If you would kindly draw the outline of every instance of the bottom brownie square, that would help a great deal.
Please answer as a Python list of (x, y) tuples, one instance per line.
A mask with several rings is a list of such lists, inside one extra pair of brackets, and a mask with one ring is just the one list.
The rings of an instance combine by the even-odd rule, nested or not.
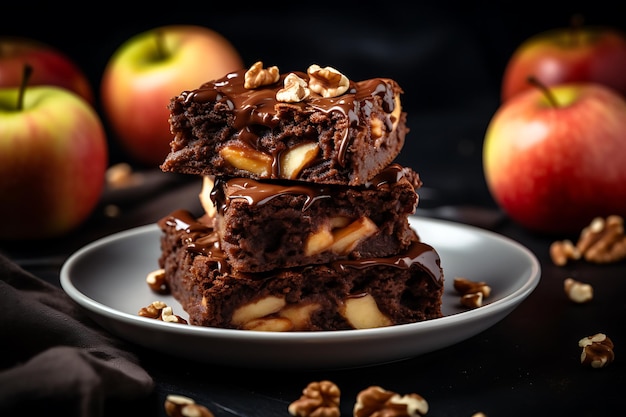
[(256, 273), (242, 273), (231, 269), (226, 257), (220, 248), (217, 234), (213, 228), (213, 219), (206, 216), (197, 220), (188, 211), (180, 210), (158, 221), (162, 230), (160, 266), (163, 270), (167, 287), (189, 315), (189, 324), (211, 327), (271, 331), (322, 331), (370, 328), (417, 322), (442, 317), (441, 306), (444, 278), (439, 256), (435, 249), (417, 239), (403, 252), (387, 257), (337, 260), (330, 263)]

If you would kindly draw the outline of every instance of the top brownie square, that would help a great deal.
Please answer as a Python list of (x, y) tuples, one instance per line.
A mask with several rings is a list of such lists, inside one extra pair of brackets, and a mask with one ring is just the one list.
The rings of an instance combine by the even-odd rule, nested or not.
[(408, 129), (400, 101), (401, 87), (392, 79), (378, 78), (354, 82), (331, 67), (321, 68), (314, 64), (305, 72), (279, 73), (276, 67), (265, 68), (258, 62), (249, 69), (231, 73), (220, 79), (208, 82), (194, 90), (183, 92), (169, 102), (171, 132), (174, 136), (170, 152), (161, 166), (162, 171), (192, 174), (261, 179), (282, 179), (355, 186), (365, 184), (392, 162), (402, 149)]

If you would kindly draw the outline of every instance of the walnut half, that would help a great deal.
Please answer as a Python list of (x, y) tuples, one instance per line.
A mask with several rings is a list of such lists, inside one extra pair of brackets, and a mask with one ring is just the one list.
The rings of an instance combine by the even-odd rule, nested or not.
[(421, 396), (414, 393), (401, 396), (394, 392), (386, 390), (378, 386), (372, 386), (358, 393), (356, 402), (353, 412), (354, 417), (370, 417), (375, 416), (398, 417), (423, 417), (428, 411), (429, 407), (427, 401)]
[(602, 368), (614, 361), (613, 343), (609, 337), (602, 333), (597, 333), (597, 334), (583, 338), (577, 344), (583, 349), (581, 355), (581, 364), (593, 367), (594, 368)]
[(244, 75), (244, 88), (248, 89), (252, 89), (275, 83), (280, 77), (278, 66), (272, 66), (267, 68), (263, 68), (263, 61), (257, 61), (248, 69)]
[(291, 403), (288, 408), (290, 415), (300, 417), (340, 417), (340, 411), (339, 407), (340, 401), (340, 390), (336, 384), (328, 380), (324, 380), (317, 382), (311, 382), (303, 389), (301, 397), (297, 400)]
[(349, 87), (349, 79), (339, 71), (329, 66), (322, 68), (316, 64), (312, 64), (307, 70), (309, 77), (309, 88), (313, 91), (327, 98), (337, 97), (345, 93)]
[(307, 82), (293, 73), (289, 73), (284, 80), (284, 88), (280, 89), (276, 94), (276, 100), (282, 102), (293, 103), (305, 100), (310, 94), (310, 90), (307, 86)]

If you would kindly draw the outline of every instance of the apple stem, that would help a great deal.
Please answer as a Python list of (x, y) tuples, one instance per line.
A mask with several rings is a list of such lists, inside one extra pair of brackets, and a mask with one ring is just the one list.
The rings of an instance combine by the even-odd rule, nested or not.
[(549, 103), (555, 108), (559, 108), (560, 105), (556, 98), (550, 89), (544, 84), (540, 82), (537, 78), (533, 76), (529, 76), (527, 79), (528, 83), (529, 83), (538, 88), (542, 91)]
[(23, 71), (23, 75), (20, 87), (18, 92), (17, 109), (20, 112), (23, 108), (23, 104), (26, 87), (27, 86), (33, 71), (32, 65), (25, 64)]
[(582, 33), (582, 29), (584, 24), (584, 17), (580, 14), (576, 14), (572, 16), (570, 26), (571, 24), (571, 35), (570, 39), (573, 47), (577, 45), (581, 42)]
[(157, 30), (155, 36), (157, 59), (158, 60), (166, 59), (164, 58), (167, 56), (165, 46), (164, 39), (164, 35), (162, 30)]

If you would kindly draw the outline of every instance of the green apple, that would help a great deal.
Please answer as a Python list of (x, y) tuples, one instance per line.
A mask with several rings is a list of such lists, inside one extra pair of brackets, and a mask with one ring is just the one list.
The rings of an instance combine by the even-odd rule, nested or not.
[(529, 38), (517, 47), (507, 63), (502, 80), (501, 99), (506, 100), (520, 92), (530, 88), (526, 81), (529, 76), (534, 76), (545, 85), (550, 86), (564, 83), (579, 82), (596, 82), (614, 89), (626, 97), (626, 35), (616, 28), (597, 26), (584, 26), (575, 20), (571, 27), (554, 29), (537, 34)]
[(21, 37), (0, 36), (0, 87), (19, 87), (22, 81), (23, 69), (26, 64), (30, 65), (34, 70), (29, 82), (30, 86), (41, 85), (51, 85), (65, 88), (76, 93), (93, 105), (95, 105), (93, 89), (86, 75), (82, 70), (69, 56), (50, 45), (34, 39)]
[(522, 225), (535, 231), (550, 234), (578, 233), (595, 217), (616, 214), (626, 217), (626, 100), (614, 90), (599, 84), (585, 83), (570, 83), (551, 87), (535, 88), (520, 93), (503, 102), (490, 121), (486, 131), (483, 152), (483, 162), (486, 181), (494, 199), (509, 216)]
[(0, 195), (2, 199), (0, 206), (0, 218), (2, 222), (0, 229), (0, 239), (40, 239), (60, 236), (69, 232), (85, 221), (95, 208), (103, 190), (108, 158), (107, 142), (103, 125), (95, 110), (85, 99), (66, 89), (54, 86), (34, 86), (23, 89), (19, 87), (0, 88)]
[(171, 98), (185, 90), (195, 89), (205, 82), (221, 77), (230, 72), (243, 68), (243, 62), (238, 52), (231, 43), (218, 33), (205, 27), (192, 25), (173, 25), (155, 28), (133, 36), (121, 45), (110, 58), (104, 71), (100, 88), (103, 111), (116, 138), (133, 161), (148, 166), (158, 167), (162, 163), (169, 151), (169, 144), (172, 138), (168, 124), (169, 112), (167, 107)]

